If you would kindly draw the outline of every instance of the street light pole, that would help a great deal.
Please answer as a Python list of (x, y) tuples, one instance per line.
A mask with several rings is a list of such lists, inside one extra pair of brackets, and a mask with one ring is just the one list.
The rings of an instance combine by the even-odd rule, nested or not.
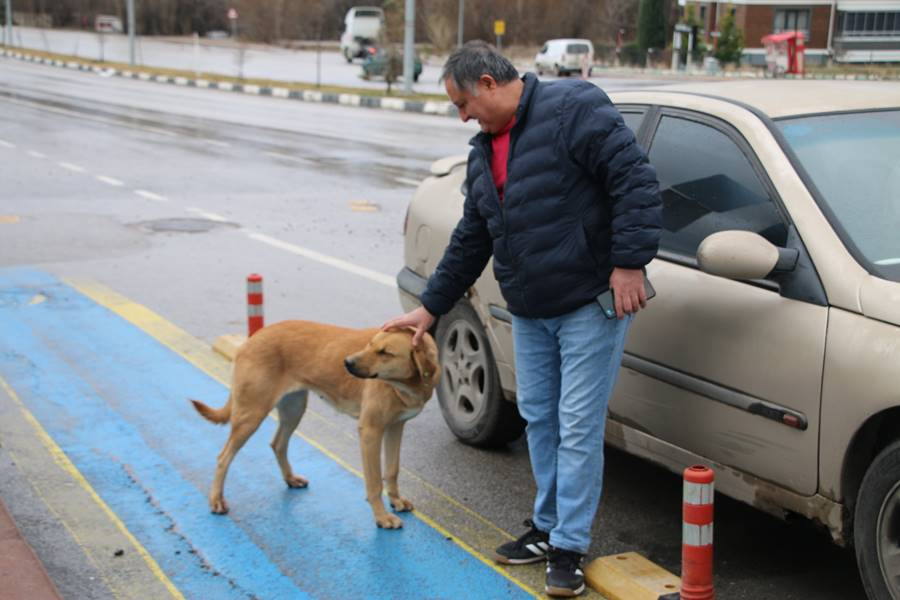
[(463, 43), (464, 17), (464, 8), (465, 0), (459, 0), (458, 19), (458, 27), (457, 46), (458, 48), (462, 47)]
[(129, 38), (129, 64), (134, 67), (135, 64), (135, 21), (134, 0), (127, 0), (127, 18)]
[(404, 89), (407, 94), (412, 94), (413, 73), (414, 69), (414, 47), (415, 25), (415, 0), (406, 0), (405, 5), (405, 28), (404, 43), (403, 66)]
[(6, 28), (5, 45), (12, 47), (12, 13), (11, 0), (6, 0), (5, 5)]

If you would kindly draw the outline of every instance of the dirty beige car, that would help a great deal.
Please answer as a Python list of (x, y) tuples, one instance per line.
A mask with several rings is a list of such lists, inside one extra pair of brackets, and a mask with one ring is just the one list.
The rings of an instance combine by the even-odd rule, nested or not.
[[(900, 84), (875, 82), (757, 81), (677, 86), (610, 94), (658, 172), (664, 204), (664, 231), (658, 256), (647, 268), (658, 295), (634, 323), (610, 409), (607, 433), (610, 444), (679, 472), (686, 466), (700, 462), (716, 468), (717, 490), (775, 515), (799, 514), (824, 524), (838, 544), (853, 544), (866, 590), (872, 600), (900, 600)], [(460, 303), (434, 327), (444, 371), (439, 388), (440, 405), (449, 427), (464, 442), (480, 446), (506, 442), (520, 435), (524, 426), (514, 409), (515, 387), (510, 317), (489, 267)], [(438, 160), (410, 203), (405, 230), (405, 267), (397, 277), (404, 309), (413, 309), (463, 210), (466, 157)]]

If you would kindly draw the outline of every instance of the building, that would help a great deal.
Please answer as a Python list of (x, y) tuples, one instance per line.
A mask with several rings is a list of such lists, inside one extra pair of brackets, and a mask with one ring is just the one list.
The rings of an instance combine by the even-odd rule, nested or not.
[(720, 20), (730, 11), (734, 14), (737, 27), (743, 31), (745, 48), (742, 63), (761, 66), (765, 64), (765, 51), (760, 39), (766, 34), (788, 31), (802, 31), (806, 42), (806, 64), (824, 64), (831, 60), (842, 63), (900, 62), (900, 0), (734, 0), (726, 2), (687, 0), (688, 5), (692, 5), (701, 24), (700, 35), (710, 48), (714, 46)]

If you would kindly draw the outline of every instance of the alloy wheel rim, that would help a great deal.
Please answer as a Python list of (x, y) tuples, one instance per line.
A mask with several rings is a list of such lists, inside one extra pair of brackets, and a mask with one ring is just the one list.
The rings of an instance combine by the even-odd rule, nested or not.
[(475, 328), (465, 321), (459, 320), (451, 325), (441, 346), (441, 360), (444, 372), (440, 382), (447, 393), (445, 407), (457, 423), (470, 424), (478, 420), (486, 408), (486, 398), (489, 390), (487, 353), (481, 338)]
[(878, 515), (877, 524), (877, 554), (883, 580), (894, 600), (900, 600), (900, 481), (898, 481), (886, 496)]

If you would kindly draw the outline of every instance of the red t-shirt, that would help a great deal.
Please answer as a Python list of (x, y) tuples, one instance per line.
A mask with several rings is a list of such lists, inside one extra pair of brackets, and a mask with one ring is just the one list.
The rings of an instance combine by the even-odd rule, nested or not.
[(515, 123), (515, 117), (514, 115), (507, 125), (499, 132), (492, 136), (492, 148), (491, 171), (501, 202), (503, 201), (504, 191), (507, 178), (507, 166), (509, 150), (510, 136), (510, 131)]

